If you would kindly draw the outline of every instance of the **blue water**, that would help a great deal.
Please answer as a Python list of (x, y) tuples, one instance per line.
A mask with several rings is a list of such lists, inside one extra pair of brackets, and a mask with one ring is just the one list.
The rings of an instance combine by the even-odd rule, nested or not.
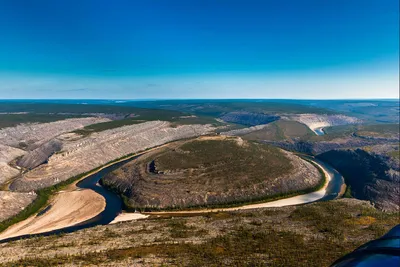
[(322, 127), (320, 128), (315, 129), (315, 133), (320, 136), (320, 135), (324, 135), (325, 133)]

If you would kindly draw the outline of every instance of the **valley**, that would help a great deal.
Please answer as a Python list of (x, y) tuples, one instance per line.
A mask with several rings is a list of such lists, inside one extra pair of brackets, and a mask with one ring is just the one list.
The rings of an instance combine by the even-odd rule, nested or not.
[[(228, 112), (213, 118), (198, 114), (173, 116), (165, 121), (157, 120), (157, 113), (163, 114), (163, 110), (154, 110), (150, 120), (144, 115), (115, 115), (97, 112), (76, 113), (81, 118), (69, 118), (52, 122), (23, 124), (1, 129), (0, 153), (3, 166), (0, 211), (0, 238), (4, 248), (22, 237), (32, 239), (67, 234), (73, 236), (83, 231), (89, 231), (109, 225), (139, 224), (143, 222), (174, 217), (183, 218), (197, 218), (217, 216), (221, 213), (232, 214), (232, 227), (236, 227), (238, 218), (247, 212), (257, 214), (256, 210), (282, 209), (286, 214), (286, 209), (301, 204), (324, 205), (312, 202), (330, 203), (349, 196), (370, 201), (379, 214), (391, 214), (399, 210), (397, 195), (398, 167), (396, 125), (384, 124), (383, 128), (346, 115), (326, 113), (319, 114), (282, 112), (282, 105), (275, 112), (266, 104), (270, 113), (257, 113), (254, 108)], [(360, 149), (368, 154), (355, 151), (364, 160), (370, 157), (371, 161), (386, 167), (368, 169), (380, 178), (366, 178), (365, 182), (355, 184), (351, 167), (339, 165), (335, 162), (336, 153), (349, 153), (344, 149)], [(207, 242), (202, 233), (201, 240), (187, 242)], [(29, 259), (29, 253), (17, 260)], [(134, 244), (136, 252), (143, 245)], [(84, 108), (95, 111), (97, 106)], [(46, 260), (54, 256), (45, 253)], [(131, 262), (129, 258), (120, 258), (125, 262)], [(257, 215), (259, 221), (268, 220)], [(187, 262), (191, 262), (195, 259), (190, 256)], [(357, 207), (358, 203), (354, 198), (353, 203)], [(92, 248), (88, 248), (87, 253), (91, 254)], [(112, 265), (120, 261), (111, 260)], [(284, 220), (291, 221), (291, 215)], [(149, 263), (153, 261), (144, 255)], [(135, 108), (138, 114), (141, 108)], [(85, 114), (91, 117), (82, 118)]]

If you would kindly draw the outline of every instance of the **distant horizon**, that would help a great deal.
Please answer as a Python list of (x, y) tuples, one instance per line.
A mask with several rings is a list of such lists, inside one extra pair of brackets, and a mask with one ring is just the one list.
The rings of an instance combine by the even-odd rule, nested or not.
[(318, 98), (313, 99), (311, 98), (169, 98), (137, 99), (119, 98), (121, 99), (93, 98), (6, 98), (0, 98), (0, 101), (33, 101), (31, 100), (37, 101), (44, 100), (46, 101), (57, 100), (61, 101), (66, 100), (71, 100), (94, 101), (171, 101), (200, 100), (230, 100), (234, 101), (241, 100), (256, 100), (254, 101), (261, 100), (283, 100), (306, 101), (342, 101), (346, 100), (357, 101), (400, 101), (400, 98), (324, 98), (326, 99)]
[(121, 0), (117, 4), (104, 0), (100, 5), (96, 0), (78, 1), (16, 1), (0, 1), (0, 98), (5, 99), (134, 99), (358, 99), (394, 99), (399, 97), (399, 0), (378, 1), (370, 0), (336, 1), (292, 0), (281, 1), (263, 0), (207, 0), (133, 1)]

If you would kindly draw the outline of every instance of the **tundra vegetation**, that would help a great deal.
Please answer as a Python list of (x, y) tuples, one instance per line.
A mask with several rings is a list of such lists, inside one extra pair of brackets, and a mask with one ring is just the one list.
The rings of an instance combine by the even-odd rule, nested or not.
[[(382, 235), (399, 222), (399, 141), (398, 102), (392, 101), (285, 101), (222, 101), (192, 100), (186, 101), (151, 101), (104, 104), (100, 100), (96, 105), (56, 103), (0, 103), (0, 178), (1, 190), (13, 190), (36, 193), (0, 192), (0, 231), (40, 211), (54, 193), (82, 177), (82, 173), (96, 168), (121, 157), (175, 140), (216, 132), (241, 138), (216, 137), (206, 140), (185, 140), (160, 148), (117, 170), (114, 175), (101, 180), (104, 184), (121, 195), (127, 207), (136, 208), (164, 209), (215, 206), (223, 207), (289, 196), (318, 189), (323, 181), (318, 169), (287, 150), (315, 155), (329, 162), (344, 175), (347, 186), (344, 199), (301, 206), (203, 214), (176, 214), (152, 215), (147, 219), (85, 229), (70, 234), (31, 238), (0, 244), (0, 266), (102, 265), (107, 266), (135, 265), (152, 266), (176, 265), (181, 266), (325, 266), (364, 243)], [(324, 127), (325, 135), (318, 136), (311, 130), (315, 125)], [(368, 200), (374, 207), (367, 202), (355, 198)]]
[(318, 169), (311, 164), (292, 154), (271, 146), (242, 140), (241, 138), (217, 137), (201, 137), (193, 140), (180, 141), (150, 152), (124, 165), (102, 178), (101, 184), (122, 195), (128, 208), (135, 209), (166, 209), (229, 205), (263, 200), (290, 195), (318, 187), (324, 180)]
[(375, 209), (366, 202), (353, 199), (344, 199), (301, 206), (203, 214), (151, 216), (149, 219), (91, 228), (68, 234), (31, 238), (0, 244), (0, 258), (1, 266), (69, 266), (74, 265), (97, 266), (122, 266), (126, 265), (145, 266), (266, 266), (329, 266), (332, 262), (366, 242), (381, 236), (400, 221), (397, 213), (386, 213)]

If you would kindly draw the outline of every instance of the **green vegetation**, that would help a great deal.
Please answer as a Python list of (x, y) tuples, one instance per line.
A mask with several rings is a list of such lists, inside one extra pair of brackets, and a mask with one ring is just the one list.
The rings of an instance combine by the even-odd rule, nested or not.
[(26, 219), (32, 215), (40, 211), (47, 204), (50, 197), (55, 193), (63, 189), (74, 182), (79, 180), (83, 177), (93, 172), (95, 172), (101, 169), (105, 166), (111, 164), (130, 158), (141, 152), (133, 153), (111, 161), (90, 171), (78, 175), (70, 178), (55, 185), (45, 188), (34, 191), (37, 195), (36, 199), (24, 209), (16, 215), (6, 220), (0, 222), (0, 232), (4, 231), (10, 226)]
[(305, 125), (295, 121), (278, 120), (278, 121), (271, 123), (266, 127), (260, 130), (249, 133), (242, 136), (244, 139), (260, 141), (265, 140), (276, 141), (280, 141), (288, 139), (293, 139), (308, 140), (316, 135)]
[[(123, 166), (102, 178), (101, 183), (109, 189), (121, 195), (127, 209), (153, 210), (162, 209), (179, 209), (207, 207), (233, 206), (251, 202), (276, 199), (303, 193), (308, 193), (316, 187), (307, 188), (307, 185), (300, 182), (298, 186), (294, 188), (291, 183), (288, 191), (281, 183), (290, 183), (293, 178), (287, 176), (294, 171), (292, 163), (280, 149), (268, 145), (244, 141), (238, 138), (229, 138), (209, 137), (217, 139), (198, 139), (181, 142), (151, 152)], [(266, 190), (265, 188), (269, 181), (279, 179), (276, 186)], [(211, 196), (200, 200), (199, 195)], [(315, 184), (320, 185), (316, 177)], [(169, 198), (164, 198), (164, 194), (168, 194)], [(141, 192), (137, 196), (136, 192)]]
[(186, 124), (207, 124), (220, 125), (221, 123), (217, 122), (215, 119), (207, 117), (199, 117), (183, 116), (183, 114), (172, 111), (166, 111), (154, 110), (146, 114), (144, 113), (141, 115), (135, 117), (119, 120), (115, 120), (107, 122), (99, 123), (86, 126), (82, 129), (76, 130), (73, 132), (85, 136), (93, 132), (99, 132), (124, 126), (137, 124), (142, 123), (146, 121), (150, 121), (159, 120), (172, 122), (173, 127)]
[(319, 155), (316, 157), (330, 164), (342, 174), (346, 183), (351, 191), (351, 195), (360, 199), (368, 200), (368, 192), (366, 186), (370, 187), (376, 184), (376, 179), (381, 179), (391, 181), (386, 172), (390, 169), (378, 155), (371, 154), (361, 149), (357, 149), (355, 150), (348, 150), (344, 151), (340, 150), (332, 150)]
[(27, 113), (25, 114), (0, 114), (0, 128), (11, 127), (24, 123), (45, 123), (72, 118), (83, 117), (79, 115), (78, 114), (74, 115), (69, 115), (47, 114), (37, 114)]
[[(55, 248), (72, 246), (72, 253), (67, 250), (54, 253), (50, 247), (43, 247), (44, 252), (38, 254), (36, 250), (15, 261), (2, 264), (6, 266), (50, 266), (67, 264), (72, 265), (132, 265), (136, 264), (186, 266), (274, 266), (278, 267), (297, 266), (328, 266), (336, 260), (372, 239), (380, 237), (399, 222), (398, 213), (384, 213), (358, 201), (351, 200), (321, 202), (308, 205), (275, 209), (260, 209), (248, 211), (215, 213), (206, 214), (202, 216), (195, 214), (189, 217), (181, 218), (159, 217), (144, 221), (138, 221), (134, 224), (128, 223), (115, 226), (101, 226), (110, 230), (94, 229), (84, 235), (76, 233), (66, 236), (23, 240), (18, 243), (11, 243), (7, 246), (16, 249), (30, 247), (51, 243), (58, 244)], [(129, 244), (129, 238), (126, 238), (122, 246), (118, 242), (122, 236), (126, 237), (130, 234), (135, 235), (135, 239), (143, 242)], [(76, 253), (77, 246), (84, 246), (88, 253)], [(110, 247), (99, 252), (99, 243)], [(156, 238), (150, 245), (148, 242), (148, 237)]]
[(142, 107), (163, 109), (174, 110), (208, 116), (218, 117), (225, 113), (235, 111), (242, 111), (271, 114), (274, 113), (290, 113), (294, 114), (305, 113), (328, 114), (334, 114), (335, 112), (327, 109), (305, 105), (295, 103), (266, 101), (236, 100), (216, 101), (210, 100), (166, 100), (162, 101), (149, 101), (131, 102), (130, 104), (137, 107)]
[(344, 198), (351, 198), (353, 197), (351, 191), (351, 185), (346, 185), (346, 189), (343, 195)]
[[(236, 139), (228, 139), (226, 140), (195, 140), (184, 144), (177, 149), (168, 150), (163, 153), (154, 156), (158, 171), (179, 170), (192, 168), (196, 170), (190, 174), (193, 178), (201, 175), (208, 179), (219, 178), (221, 184), (230, 181), (231, 183), (236, 181), (241, 182), (239, 178), (245, 176), (249, 179), (261, 179), (256, 182), (263, 181), (268, 168), (268, 177), (274, 177), (290, 172), (292, 167), (283, 153), (277, 148), (267, 145), (250, 142), (240, 145)], [(199, 173), (195, 173), (198, 169)]]
[(399, 124), (395, 124), (393, 123), (391, 124), (375, 124), (361, 125), (359, 126), (359, 130), (361, 130), (370, 132), (383, 133), (381, 134), (387, 133), (391, 133), (398, 134), (399, 132)]
[[(281, 175), (284, 169), (287, 173), (292, 167), (279, 149), (271, 146), (255, 143), (247, 143), (239, 149), (236, 139), (229, 139), (225, 141), (208, 140), (204, 141), (192, 140), (178, 147), (155, 153), (149, 157), (132, 162), (110, 173), (111, 180), (106, 176), (101, 181), (102, 185), (121, 196), (124, 204), (124, 209), (131, 211), (137, 210), (146, 212), (164, 210), (187, 210), (203, 208), (225, 208), (277, 200), (316, 191), (322, 188), (326, 182), (326, 178), (322, 169), (311, 161), (305, 158), (304, 159), (316, 167), (322, 178), (315, 186), (305, 189), (293, 190), (289, 192), (270, 192), (262, 195), (252, 194), (244, 194), (243, 197), (239, 197), (199, 204), (173, 205), (141, 205), (136, 202), (140, 198), (133, 198), (129, 190), (123, 190), (118, 180), (124, 181), (124, 175), (132, 176), (139, 175), (136, 167), (147, 169), (149, 158), (155, 158), (156, 172), (161, 173), (189, 169), (190, 172), (179, 173), (178, 178), (173, 174), (169, 173), (166, 177), (152, 174), (143, 180), (139, 190), (144, 196), (149, 195), (156, 200), (167, 191), (169, 196), (176, 195), (177, 199), (185, 196), (187, 191), (193, 186), (198, 193), (204, 190), (211, 193), (223, 188), (225, 192), (229, 190), (245, 190), (250, 186), (256, 187), (275, 175)], [(143, 186), (146, 179), (152, 184), (151, 188)], [(179, 188), (183, 188), (181, 194), (173, 185), (179, 182)], [(141, 179), (149, 174), (140, 173)], [(245, 183), (243, 183), (242, 177), (245, 177)], [(267, 178), (264, 174), (269, 173)], [(206, 187), (210, 184), (211, 188)], [(155, 181), (153, 185), (152, 178)]]

